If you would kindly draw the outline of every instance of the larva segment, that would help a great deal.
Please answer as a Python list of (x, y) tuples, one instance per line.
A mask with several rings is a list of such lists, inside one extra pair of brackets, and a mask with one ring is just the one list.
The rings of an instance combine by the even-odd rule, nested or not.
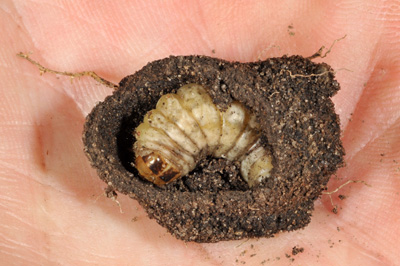
[(161, 97), (156, 106), (156, 109), (160, 112), (172, 122), (176, 125), (185, 133), (187, 137), (191, 139), (202, 152), (207, 146), (207, 142), (206, 138), (197, 122), (187, 110), (182, 106), (180, 97), (174, 94), (166, 94)]
[(259, 141), (253, 145), (250, 149), (250, 151), (248, 155), (244, 157), (244, 158), (241, 162), (241, 169), (240, 169), (242, 177), (247, 181), (250, 187), (251, 187), (261, 182), (265, 178), (270, 176), (270, 173), (273, 167), (272, 164), (272, 159), (267, 153), (264, 147), (260, 146)]
[(244, 154), (250, 151), (250, 149), (259, 138), (259, 133), (258, 131), (259, 125), (256, 120), (256, 116), (251, 114), (247, 124), (246, 126), (245, 124), (245, 128), (236, 141), (233, 147), (226, 153), (225, 157), (229, 160), (235, 160), (242, 157)]
[(212, 153), (219, 144), (220, 140), (221, 130), (221, 117), (220, 112), (203, 86), (196, 84), (189, 84), (182, 87), (178, 90), (177, 95), (181, 97), (183, 105), (192, 115), (202, 130), (206, 138), (208, 146), (208, 153)]
[(135, 131), (136, 140), (134, 147), (136, 159), (135, 163), (140, 175), (156, 185), (163, 185), (187, 174), (194, 169), (198, 161), (208, 155), (212, 155), (216, 157), (223, 157), (229, 160), (241, 160), (241, 174), (251, 187), (261, 182), (264, 178), (269, 177), (272, 166), (272, 160), (265, 149), (260, 143), (259, 126), (256, 120), (256, 116), (252, 114), (239, 102), (234, 102), (224, 111), (219, 110), (203, 86), (195, 84), (189, 84), (180, 88), (176, 94), (168, 94), (161, 97), (157, 104), (155, 109), (148, 112), (145, 117), (143, 123), (138, 126)]
[(246, 126), (248, 117), (247, 110), (238, 102), (233, 102), (228, 108), (225, 112), (221, 112), (222, 120), (222, 129), (220, 141), (218, 147), (213, 154), (216, 157), (226, 157), (226, 153), (235, 145), (236, 141), (240, 136)]
[(148, 126), (148, 124), (143, 124), (138, 127), (137, 131), (140, 132), (140, 136), (137, 138), (137, 142), (143, 147), (147, 147), (150, 143), (154, 143), (165, 148), (169, 150), (174, 157), (168, 158), (171, 161), (173, 161), (178, 164), (179, 168), (186, 172), (195, 165), (193, 156), (185, 151), (183, 148), (176, 143), (163, 132), (161, 130)]
[(160, 129), (164, 131), (166, 135), (176, 142), (177, 144), (190, 154), (191, 154), (195, 157), (197, 157), (200, 151), (200, 150), (196, 145), (183, 131), (160, 112), (156, 108), (146, 114), (144, 119), (144, 123), (149, 123), (152, 127)]

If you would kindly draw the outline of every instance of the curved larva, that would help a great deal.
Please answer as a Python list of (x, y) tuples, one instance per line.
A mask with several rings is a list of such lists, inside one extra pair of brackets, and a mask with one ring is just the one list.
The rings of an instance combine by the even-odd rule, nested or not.
[(136, 158), (135, 163), (140, 175), (156, 185), (163, 185), (187, 174), (194, 169), (198, 161), (208, 155), (225, 158), (229, 160), (237, 160), (241, 162), (241, 175), (248, 183), (250, 187), (261, 182), (264, 178), (269, 177), (272, 166), (270, 155), (260, 143), (259, 126), (254, 115), (249, 112), (240, 102), (234, 102), (224, 111), (219, 110), (203, 86), (195, 84), (189, 84), (180, 88), (176, 94), (168, 94), (161, 96), (155, 108), (146, 114), (143, 121), (135, 130), (136, 141), (134, 145), (134, 150)]

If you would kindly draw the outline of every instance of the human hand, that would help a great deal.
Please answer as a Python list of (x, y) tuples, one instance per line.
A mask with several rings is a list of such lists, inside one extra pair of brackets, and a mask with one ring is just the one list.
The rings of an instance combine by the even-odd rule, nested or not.
[[(400, 213), (400, 148), (400, 46), (396, 31), (399, 27), (398, 1), (360, 3), (345, 1), (330, 3), (292, 1), (283, 3), (240, 1), (189, 3), (185, 1), (129, 4), (77, 1), (63, 4), (52, 1), (10, 1), (1, 4), (1, 31), (3, 38), (1, 53), (2, 72), (1, 133), (1, 237), (0, 260), (8, 264), (191, 265), (241, 264), (258, 265), (273, 263), (277, 265), (298, 264), (315, 265), (396, 264)], [(153, 220), (149, 219), (138, 203), (123, 195), (117, 197), (123, 213), (117, 203), (102, 196), (104, 185), (84, 155), (81, 137), (85, 117), (97, 102), (102, 100), (113, 91), (88, 78), (74, 79), (48, 74), (40, 76), (36, 67), (14, 56), (20, 51), (33, 53), (32, 57), (51, 68), (68, 71), (92, 70), (106, 79), (116, 83), (125, 76), (134, 73), (148, 62), (171, 55), (203, 54), (229, 60), (247, 62), (287, 54), (311, 55), (323, 45), (328, 45), (346, 34), (346, 38), (336, 44), (326, 58), (314, 60), (326, 62), (336, 69), (345, 68), (352, 71), (339, 71), (336, 76), (342, 88), (333, 100), (341, 119), (347, 166), (339, 170), (328, 186), (330, 191), (349, 180), (362, 180), (371, 185), (350, 184), (331, 197), (339, 207), (338, 214), (333, 214), (331, 203), (327, 195), (316, 201), (311, 224), (303, 230), (279, 234), (275, 237), (208, 244), (185, 243), (174, 238)], [(305, 248), (303, 253), (288, 257), (294, 246)], [(338, 194), (346, 195), (346, 199), (338, 201)]]

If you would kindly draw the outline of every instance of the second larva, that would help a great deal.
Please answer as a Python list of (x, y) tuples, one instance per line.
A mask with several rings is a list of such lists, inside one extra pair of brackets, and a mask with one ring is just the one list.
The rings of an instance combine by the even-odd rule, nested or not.
[(251, 114), (240, 102), (233, 102), (225, 111), (221, 111), (214, 103), (204, 87), (197, 84), (189, 84), (180, 88), (176, 94), (168, 94), (161, 96), (155, 108), (146, 114), (143, 121), (135, 130), (136, 141), (134, 147), (136, 167), (142, 177), (157, 185), (163, 185), (187, 174), (194, 169), (199, 160), (209, 155), (219, 158), (225, 158), (229, 160), (237, 160), (241, 162), (240, 172), (243, 178), (251, 187), (261, 182), (264, 178), (269, 177), (272, 166), (270, 155), (261, 144), (258, 124), (255, 115)]

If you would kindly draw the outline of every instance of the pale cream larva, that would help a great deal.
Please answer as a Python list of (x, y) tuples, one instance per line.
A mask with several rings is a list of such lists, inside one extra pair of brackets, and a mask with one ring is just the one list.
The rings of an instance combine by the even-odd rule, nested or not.
[(261, 182), (264, 178), (269, 177), (272, 168), (271, 157), (260, 142), (259, 126), (254, 115), (249, 112), (240, 102), (233, 102), (225, 111), (221, 111), (214, 103), (204, 87), (197, 84), (189, 84), (180, 88), (176, 94), (168, 94), (161, 96), (155, 108), (146, 114), (143, 121), (135, 130), (136, 141), (134, 147), (136, 167), (142, 177), (157, 185), (161, 186), (187, 174), (195, 168), (197, 162), (206, 156), (211, 155), (218, 158), (225, 158), (229, 160), (237, 160), (241, 162), (241, 174), (251, 187)]

